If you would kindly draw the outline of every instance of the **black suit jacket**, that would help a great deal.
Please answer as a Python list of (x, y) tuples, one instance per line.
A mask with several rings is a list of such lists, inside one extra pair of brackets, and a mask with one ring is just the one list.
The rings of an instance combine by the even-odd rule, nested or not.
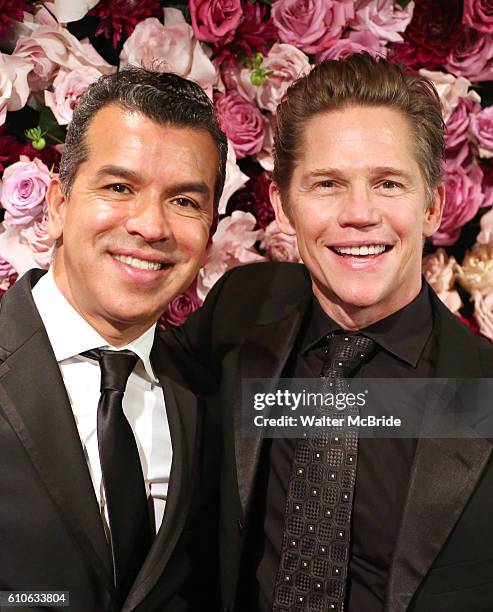
[[(2, 298), (0, 313), (0, 590), (57, 590), (70, 592), (70, 611), (79, 612), (103, 612), (116, 610), (109, 553), (100, 515), (86, 461), (62, 377), (42, 322), (33, 302), (31, 288), (43, 272), (32, 270)], [(195, 555), (201, 551), (201, 518), (199, 512), (207, 482), (202, 479), (200, 465), (202, 417), (196, 396), (189, 390), (177, 358), (157, 337), (151, 353), (151, 361), (164, 391), (173, 449), (173, 456), (168, 496), (164, 519), (147, 559), (123, 607), (125, 611), (178, 611), (203, 608), (193, 599), (200, 597), (202, 603), (207, 594), (201, 591), (199, 559)]]
[[(262, 441), (260, 428), (256, 438), (242, 436), (240, 425), (241, 379), (246, 378), (279, 378), (292, 349), (311, 295), (311, 281), (305, 266), (294, 264), (261, 263), (237, 268), (224, 276), (211, 291), (202, 309), (193, 314), (184, 327), (166, 334), (168, 344), (190, 356), (190, 368), (198, 360), (214, 374), (215, 388), (209, 397), (211, 427), (222, 433), (223, 445), (209, 449), (210, 454), (216, 450), (221, 467), (220, 536), (221, 582), (224, 609), (233, 610), (243, 547), (252, 511), (251, 501)], [(457, 427), (457, 439), (422, 439), (418, 442), (397, 542), (390, 570), (385, 608), (386, 612), (491, 612), (493, 608), (493, 484), (492, 441), (481, 438), (464, 424)], [(439, 352), (435, 376), (442, 378), (466, 378), (489, 377), (493, 375), (493, 349), (486, 341), (475, 336), (451, 314), (435, 295), (433, 306), (439, 337)]]

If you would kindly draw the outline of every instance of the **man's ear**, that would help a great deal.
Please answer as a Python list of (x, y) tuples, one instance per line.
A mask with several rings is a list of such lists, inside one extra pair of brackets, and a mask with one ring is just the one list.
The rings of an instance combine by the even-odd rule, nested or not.
[(63, 192), (59, 179), (55, 177), (51, 182), (46, 193), (46, 200), (48, 211), (48, 233), (53, 240), (58, 240), (62, 237), (66, 211), (68, 201)]
[(431, 203), (425, 212), (423, 228), (423, 233), (426, 238), (434, 234), (440, 226), (443, 213), (446, 201), (446, 197), (445, 186), (442, 184), (434, 190)]
[(288, 215), (285, 211), (282, 204), (280, 191), (278, 186), (275, 182), (271, 182), (269, 189), (269, 193), (270, 201), (274, 209), (276, 220), (280, 230), (284, 233), (290, 235), (295, 235), (296, 231)]

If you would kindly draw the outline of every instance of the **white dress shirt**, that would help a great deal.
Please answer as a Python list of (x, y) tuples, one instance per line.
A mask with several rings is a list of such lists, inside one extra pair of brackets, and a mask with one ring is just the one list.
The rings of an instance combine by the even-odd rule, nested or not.
[[(108, 520), (97, 440), (97, 409), (100, 396), (100, 368), (98, 362), (84, 357), (79, 353), (101, 347), (113, 349), (81, 316), (70, 304), (59, 290), (50, 269), (38, 282), (32, 290), (33, 298), (42, 320), (61, 371), (87, 461), (96, 496), (107, 533), (108, 529)], [(163, 393), (151, 367), (150, 356), (156, 326), (154, 325), (138, 338), (120, 349), (128, 349), (137, 354), (140, 358), (129, 378), (123, 400), (123, 410), (135, 435), (144, 477), (147, 495), (152, 497), (157, 531), (162, 521), (166, 500), (172, 460), (172, 446)]]

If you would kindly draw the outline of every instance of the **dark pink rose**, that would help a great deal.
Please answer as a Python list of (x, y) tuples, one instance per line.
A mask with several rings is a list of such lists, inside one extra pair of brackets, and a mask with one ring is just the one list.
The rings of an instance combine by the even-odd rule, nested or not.
[(471, 132), (478, 146), (479, 152), (479, 156), (485, 158), (489, 158), (493, 157), (493, 106), (489, 106), (471, 117)]
[(193, 30), (197, 39), (206, 42), (226, 44), (233, 39), (235, 31), (239, 26), (243, 13), (240, 0), (189, 0), (189, 7)]
[(7, 212), (5, 223), (12, 225), (28, 225), (42, 212), (46, 190), (51, 181), (49, 169), (39, 160), (30, 161), (25, 158), (13, 164), (5, 169), (3, 176), (3, 187), (0, 202)]
[(483, 176), (483, 172), (478, 164), (473, 163), (466, 169), (461, 166), (451, 169), (446, 166), (446, 202), (441, 224), (439, 230), (432, 236), (432, 242), (437, 245), (445, 246), (453, 244), (459, 237), (462, 226), (474, 217), (483, 203), (483, 193), (481, 187)]
[(470, 152), (469, 129), (472, 116), (481, 110), (480, 99), (478, 95), (474, 92), (470, 92), (469, 96), (459, 98), (457, 105), (446, 123), (445, 142), (446, 140), (446, 154), (449, 170), (457, 167), (463, 165)]
[(463, 16), (462, 21), (463, 24), (477, 30), (492, 34), (493, 29), (493, 0), (464, 0)]
[(493, 80), (493, 35), (466, 28), (462, 33), (461, 37), (458, 43), (452, 50), (445, 65), (448, 71), (455, 75), (464, 76), (473, 81), (480, 81)]
[(257, 176), (250, 178), (245, 187), (233, 195), (228, 203), (226, 214), (230, 214), (235, 210), (239, 210), (253, 214), (257, 221), (258, 228), (265, 229), (274, 219), (274, 211), (269, 198), (270, 175), (266, 172), (263, 172)]
[(484, 168), (484, 176), (483, 183), (482, 187), (484, 195), (484, 206), (493, 206), (493, 165), (485, 165)]
[(333, 44), (341, 35), (354, 15), (354, 0), (277, 0), (272, 6), (272, 15), (273, 21), (279, 32), (280, 41), (293, 45), (309, 54), (319, 53)]
[(221, 127), (226, 134), (233, 145), (237, 157), (239, 158), (259, 152), (262, 148), (264, 138), (265, 120), (258, 107), (247, 101), (236, 91), (231, 91), (226, 94), (220, 94), (215, 99), (215, 104)]
[(160, 321), (160, 329), (180, 325), (185, 322), (190, 314), (201, 306), (202, 302), (197, 295), (195, 285), (192, 285), (187, 291), (174, 298), (170, 303)]
[(417, 68), (425, 67), (430, 70), (441, 67), (459, 40), (463, 27), (460, 21), (462, 10), (462, 2), (458, 0), (416, 0), (412, 19), (404, 34), (405, 43), (401, 44), (397, 43), (393, 47), (393, 59), (412, 67)]
[(247, 2), (242, 4), (243, 15), (239, 26), (235, 33), (232, 41), (225, 45), (221, 43), (215, 50), (216, 53), (214, 63), (217, 65), (226, 64), (229, 66), (236, 66), (239, 57), (251, 57), (257, 52), (266, 53), (270, 46), (278, 40), (278, 35), (271, 18), (267, 6), (260, 6), (260, 3), (255, 4)]

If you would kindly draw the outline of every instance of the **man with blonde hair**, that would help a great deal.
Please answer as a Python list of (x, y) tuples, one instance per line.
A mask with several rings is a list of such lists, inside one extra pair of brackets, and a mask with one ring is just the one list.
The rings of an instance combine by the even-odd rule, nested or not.
[(171, 340), (211, 370), (217, 383), (208, 410), (220, 420), (223, 438), (220, 526), (223, 599), (225, 609), (238, 611), (435, 612), (483, 611), (493, 609), (492, 467), (491, 442), (478, 436), (467, 439), (467, 427), (457, 429), (457, 439), (358, 438), (353, 431), (331, 431), (319, 438), (264, 437), (260, 428), (252, 434), (241, 428), (241, 383), (247, 379), (313, 379), (370, 378), (409, 379), (487, 377), (493, 370), (493, 349), (458, 322), (421, 277), (422, 242), (438, 230), (446, 197), (441, 175), (444, 145), (444, 128), (438, 96), (428, 80), (386, 60), (359, 53), (341, 61), (324, 61), (291, 86), (278, 108), (271, 199), (281, 231), (296, 237), (303, 265), (274, 263), (246, 266), (227, 273), (212, 290), (203, 306)]

